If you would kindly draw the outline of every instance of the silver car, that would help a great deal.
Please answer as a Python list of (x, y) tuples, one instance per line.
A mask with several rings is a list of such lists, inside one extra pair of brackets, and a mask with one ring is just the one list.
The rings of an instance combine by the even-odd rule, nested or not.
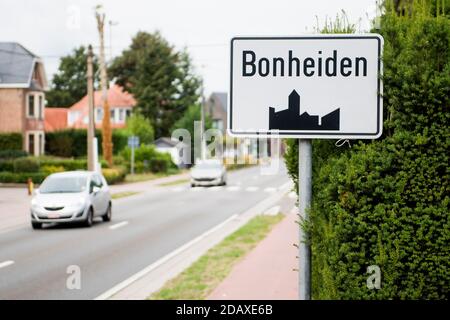
[(218, 160), (204, 160), (198, 162), (191, 170), (191, 187), (199, 186), (216, 185), (226, 185), (227, 181), (227, 174), (226, 169), (222, 162)]
[(99, 173), (87, 171), (72, 171), (70, 172), (57, 173), (49, 175), (35, 192), (34, 196), (31, 201), (31, 224), (34, 229), (40, 229), (43, 223), (66, 223), (81, 222), (86, 226), (90, 227), (93, 223), (94, 217), (102, 217), (103, 221), (111, 221), (112, 213), (111, 197), (107, 183), (104, 177)]

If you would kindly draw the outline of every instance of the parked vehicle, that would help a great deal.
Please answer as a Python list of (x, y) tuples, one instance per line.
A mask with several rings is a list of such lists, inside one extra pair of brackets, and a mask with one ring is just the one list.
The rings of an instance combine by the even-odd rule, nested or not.
[(197, 163), (191, 170), (191, 187), (199, 186), (214, 185), (226, 185), (227, 181), (227, 174), (226, 169), (222, 162), (218, 160), (204, 160)]
[(80, 222), (89, 227), (93, 224), (94, 217), (101, 217), (106, 222), (111, 220), (112, 214), (111, 196), (109, 190), (106, 180), (100, 173), (87, 171), (71, 171), (51, 174), (44, 180), (39, 189), (36, 189), (35, 194), (31, 201), (31, 224), (34, 229), (40, 229), (44, 223), (69, 223)]

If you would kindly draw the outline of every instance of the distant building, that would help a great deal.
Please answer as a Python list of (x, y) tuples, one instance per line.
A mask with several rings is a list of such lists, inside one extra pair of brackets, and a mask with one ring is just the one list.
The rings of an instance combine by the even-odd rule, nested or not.
[(12, 42), (0, 42), (0, 133), (11, 132), (20, 132), (23, 136), (23, 149), (32, 155), (40, 155), (44, 153), (45, 133), (44, 134), (45, 102), (45, 95), (44, 91), (48, 90), (48, 85), (42, 60), (36, 55), (18, 43)]
[(227, 122), (227, 93), (223, 92), (213, 92), (207, 100), (205, 104), (205, 113), (211, 118), (212, 122), (212, 127), (219, 130), (224, 134), (226, 134)]
[[(126, 125), (126, 120), (131, 114), (132, 110), (136, 104), (134, 97), (129, 93), (123, 90), (123, 88), (113, 83), (108, 90), (107, 97), (110, 109), (111, 125), (112, 129), (119, 128), (124, 128)], [(86, 96), (69, 108), (67, 122), (69, 128), (87, 128), (89, 119), (88, 114), (88, 97)], [(101, 128), (103, 118), (102, 91), (94, 91), (94, 116), (96, 128)]]
[(170, 154), (173, 162), (179, 167), (184, 167), (191, 160), (188, 153), (184, 154), (183, 151), (185, 145), (182, 145), (182, 148), (177, 148), (177, 145), (181, 142), (167, 137), (163, 137), (156, 139), (153, 143), (157, 151)]
[[(65, 129), (83, 129), (87, 128), (89, 119), (88, 114), (88, 97), (86, 96), (69, 108), (46, 108), (46, 114), (45, 129), (47, 132)], [(114, 129), (126, 127), (126, 120), (130, 115), (133, 109), (136, 104), (135, 100), (131, 94), (123, 90), (123, 88), (117, 85), (111, 85), (108, 91), (108, 102), (110, 107), (111, 127)], [(94, 96), (94, 110), (95, 128), (101, 128), (103, 118), (102, 91), (95, 91)], [(65, 113), (66, 119), (63, 119)]]
[(306, 112), (300, 113), (300, 97), (294, 89), (289, 96), (289, 104), (287, 109), (275, 112), (275, 108), (269, 106), (269, 129), (292, 130), (339, 130), (340, 125), (340, 108), (338, 108), (319, 119), (319, 116), (315, 115), (310, 115)]

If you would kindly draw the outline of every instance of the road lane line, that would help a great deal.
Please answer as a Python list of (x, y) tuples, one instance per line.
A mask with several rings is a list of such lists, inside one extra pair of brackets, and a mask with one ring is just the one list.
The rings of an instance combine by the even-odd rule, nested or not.
[(147, 267), (105, 292), (94, 299), (95, 300), (106, 300), (146, 275), (158, 267), (195, 244), (222, 227), (234, 219), (238, 217), (238, 214), (235, 214), (230, 217), (224, 221), (212, 228), (208, 230), (196, 238), (192, 240), (171, 252)]
[(264, 191), (265, 192), (272, 193), (277, 191), (277, 189), (272, 187), (267, 187), (269, 188), (265, 188)]
[(11, 265), (15, 263), (14, 261), (10, 260), (2, 262), (0, 264), (0, 269)]
[(230, 186), (229, 188), (228, 186), (226, 190), (229, 191), (236, 192), (234, 191), (239, 191), (240, 189), (240, 187), (238, 186)]
[(127, 225), (130, 222), (126, 221), (124, 221), (113, 225), (108, 228), (111, 230), (115, 230), (122, 227)]
[(259, 190), (259, 187), (253, 186), (249, 186), (251, 187), (248, 187), (244, 190), (250, 192), (254, 192)]

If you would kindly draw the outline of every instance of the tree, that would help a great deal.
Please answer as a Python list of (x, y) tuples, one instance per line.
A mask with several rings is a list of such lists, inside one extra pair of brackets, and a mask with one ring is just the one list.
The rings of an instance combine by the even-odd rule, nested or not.
[(157, 137), (170, 135), (169, 129), (181, 118), (189, 106), (198, 103), (200, 80), (193, 72), (193, 68), (189, 56), (186, 51), (176, 51), (158, 32), (151, 34), (144, 32), (138, 32), (129, 48), (114, 60), (109, 70), (111, 76), (115, 78), (117, 83), (133, 94), (137, 102), (137, 107), (141, 114), (150, 120), (154, 128)]
[(154, 130), (151, 124), (148, 119), (140, 114), (136, 113), (132, 115), (127, 119), (127, 125), (126, 132), (129, 136), (133, 135), (139, 137), (141, 143), (148, 144), (154, 141)]
[[(81, 46), (72, 50), (72, 53), (61, 58), (58, 71), (53, 77), (52, 81), (51, 88), (46, 94), (47, 104), (50, 107), (69, 107), (81, 99), (87, 92), (86, 75), (87, 77), (87, 48)], [(98, 69), (98, 63), (96, 58), (94, 58), (94, 75)], [(98, 76), (94, 79), (98, 80)]]

